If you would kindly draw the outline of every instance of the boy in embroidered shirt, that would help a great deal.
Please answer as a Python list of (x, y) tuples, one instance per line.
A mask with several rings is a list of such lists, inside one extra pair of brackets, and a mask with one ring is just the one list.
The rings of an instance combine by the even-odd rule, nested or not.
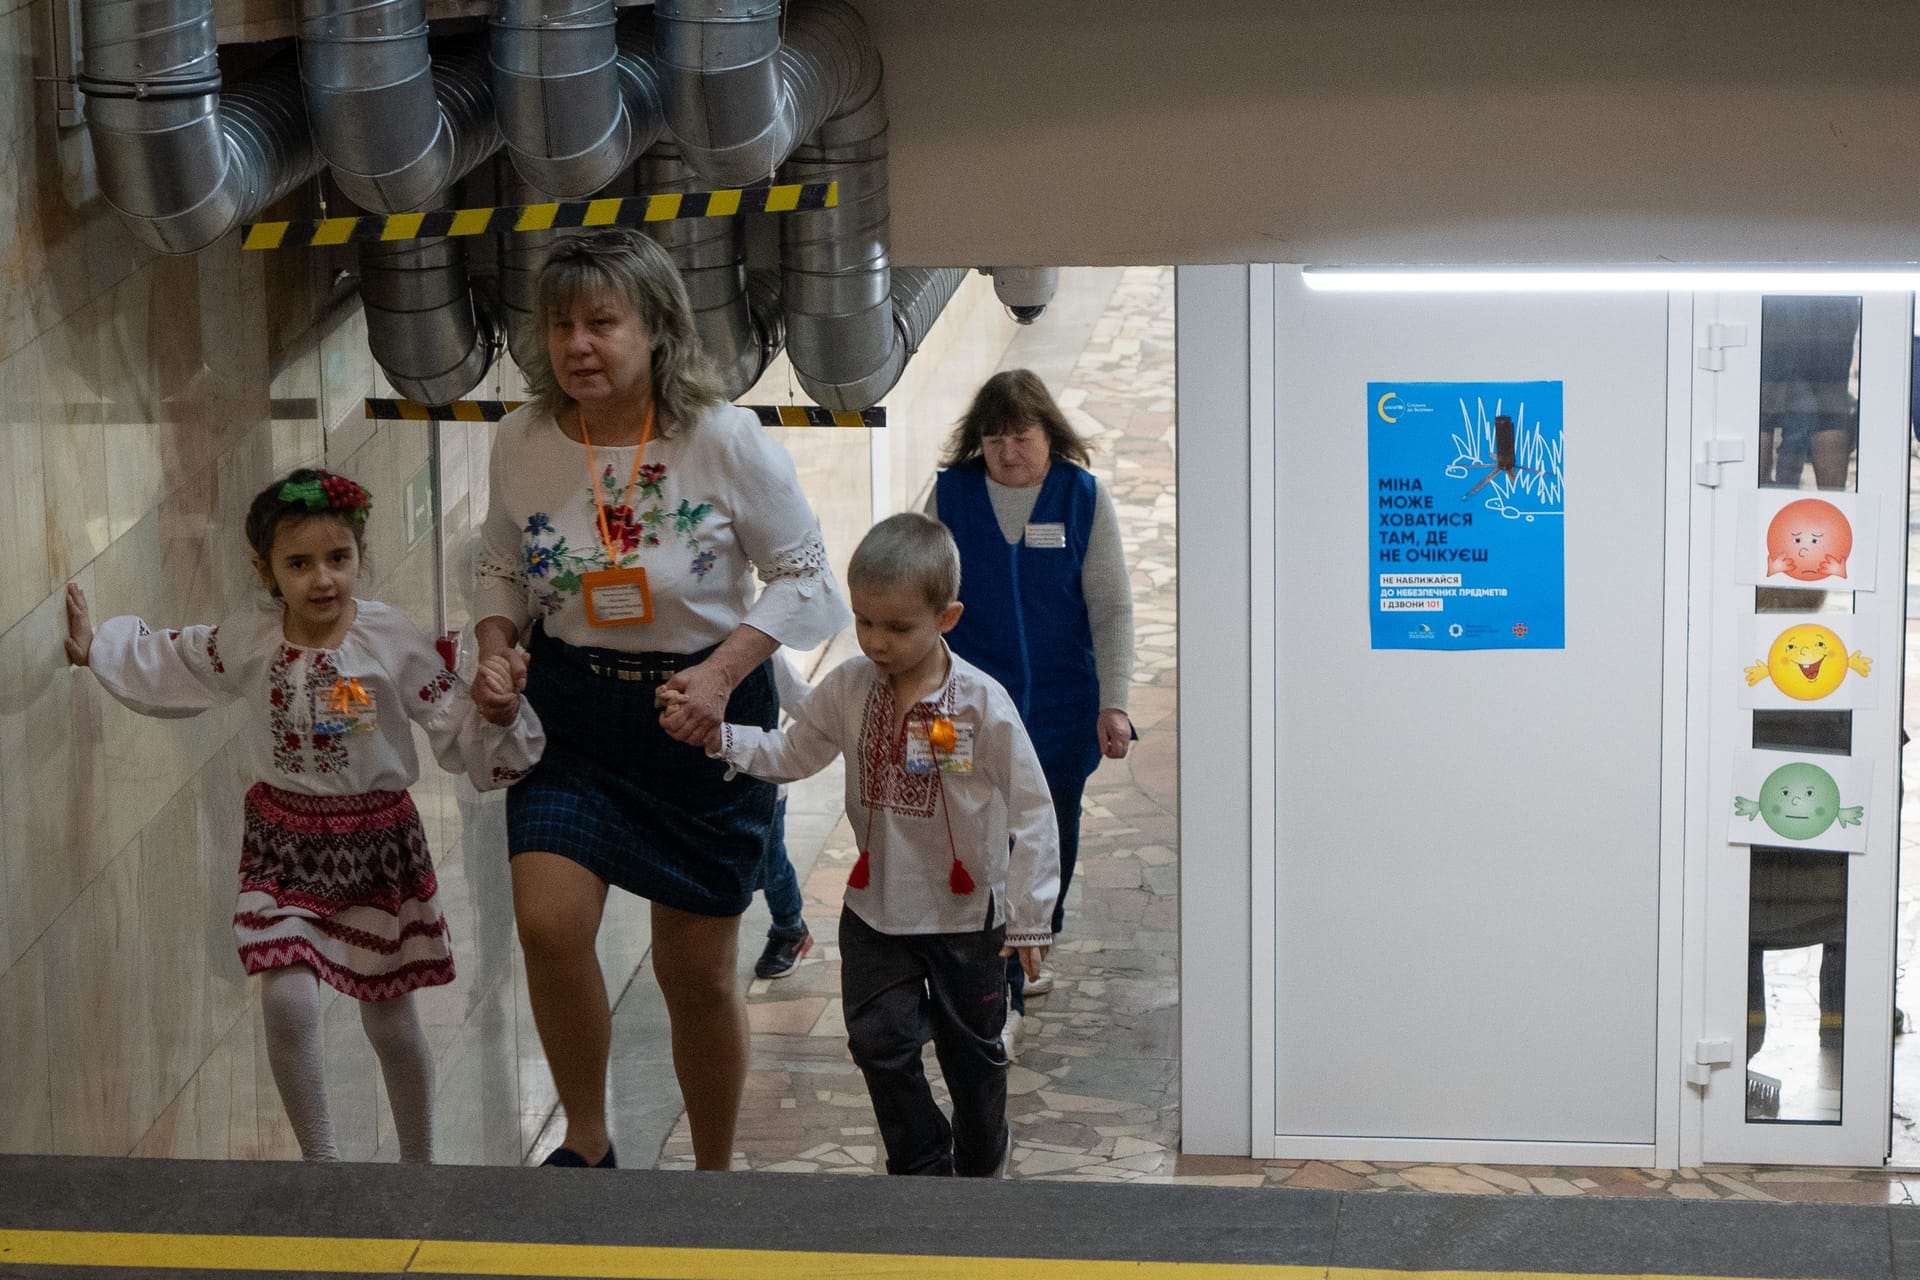
[[(1058, 886), (1058, 836), (1051, 800), (1040, 766), (1015, 707), (1000, 684), (949, 651), (941, 637), (960, 618), (958, 552), (944, 525), (912, 512), (883, 520), (860, 542), (847, 575), (862, 654), (830, 672), (793, 711), (794, 724), (782, 732), (725, 724), (707, 745), (734, 768), (774, 782), (797, 781), (846, 753), (846, 813), (861, 842), (839, 926), (844, 1010), (852, 1056), (865, 1076), (892, 1174), (996, 1176), (1003, 1170), (1011, 1139), (1006, 1120), (1004, 957), (1016, 954), (1028, 975), (1036, 974), (1051, 942), (1051, 917)], [(936, 1104), (922, 1068), (922, 1049), (930, 1037), (953, 1100), (951, 1123)]]

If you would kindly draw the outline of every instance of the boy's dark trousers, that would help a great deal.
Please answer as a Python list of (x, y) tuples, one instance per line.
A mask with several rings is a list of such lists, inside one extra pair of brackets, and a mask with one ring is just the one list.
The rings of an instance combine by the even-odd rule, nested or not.
[[(889, 1174), (990, 1177), (1000, 1168), (1009, 1136), (1006, 1121), (1006, 1060), (1000, 1036), (1005, 1019), (1003, 925), (965, 933), (894, 935), (880, 933), (844, 907), (839, 928), (844, 1013), (852, 1056), (863, 1073), (886, 1150)], [(922, 1066), (922, 1049), (930, 1037), (954, 1105), (951, 1125), (936, 1103)]]

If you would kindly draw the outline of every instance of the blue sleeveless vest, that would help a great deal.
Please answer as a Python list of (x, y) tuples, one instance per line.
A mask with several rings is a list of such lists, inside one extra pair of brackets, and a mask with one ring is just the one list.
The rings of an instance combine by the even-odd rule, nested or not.
[(977, 459), (943, 470), (936, 479), (937, 511), (955, 538), (961, 555), (963, 616), (946, 638), (953, 650), (997, 679), (1012, 696), (1043, 766), (1050, 773), (1075, 771), (1084, 779), (1098, 766), (1099, 691), (1091, 631), (1082, 584), (1082, 569), (1096, 510), (1096, 479), (1081, 467), (1055, 460), (1043, 482), (1028, 524), (1064, 526), (1065, 547), (1034, 547), (1024, 538), (1010, 545), (1004, 538), (989, 498), (984, 461)]

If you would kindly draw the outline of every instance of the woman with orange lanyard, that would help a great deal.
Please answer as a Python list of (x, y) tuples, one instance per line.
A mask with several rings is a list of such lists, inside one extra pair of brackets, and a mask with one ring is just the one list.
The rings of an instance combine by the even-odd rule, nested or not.
[(749, 1052), (744, 1000), (735, 972), (739, 920), (756, 887), (774, 822), (775, 787), (725, 776), (725, 764), (706, 758), (701, 743), (724, 719), (772, 728), (779, 709), (768, 657), (781, 645), (810, 649), (850, 621), (790, 459), (749, 413), (726, 403), (703, 359), (683, 286), (666, 254), (638, 233), (614, 229), (559, 241), (541, 272), (535, 315), (545, 324), (550, 368), (528, 372), (535, 399), (503, 420), (495, 440), (473, 611), (481, 656), (505, 655), (548, 731), (548, 756), (507, 797), (513, 894), (534, 1017), (566, 1117), (565, 1138), (545, 1163), (612, 1168), (615, 1158), (604, 1105), (611, 1018), (595, 944), (609, 885), (651, 900), (652, 963), (671, 1018), (673, 1056), (700, 1169), (727, 1169)]

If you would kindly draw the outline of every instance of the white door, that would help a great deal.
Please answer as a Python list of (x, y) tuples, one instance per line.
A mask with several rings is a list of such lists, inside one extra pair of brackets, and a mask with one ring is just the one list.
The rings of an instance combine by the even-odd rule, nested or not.
[(1695, 1043), (1683, 1046), (1702, 1119), (1700, 1157), (1709, 1162), (1878, 1164), (1886, 1156), (1889, 1127), (1892, 996), (1912, 313), (1910, 295), (1824, 296), (1701, 295), (1692, 299), (1694, 472), (1692, 614), (1689, 690), (1688, 891), (1704, 904), (1705, 933)]
[[(1667, 626), (1669, 329), (1664, 295), (1352, 295), (1308, 292), (1294, 270), (1275, 268), (1271, 351), (1275, 431), (1253, 489), (1256, 520), (1271, 518), (1265, 550), (1256, 545), (1254, 758), (1256, 837), (1256, 1154), (1583, 1163), (1652, 1163), (1660, 1108), (1661, 821), (1670, 795), (1662, 739)], [(1368, 383), (1399, 380), (1435, 383), (1557, 381), (1564, 391), (1565, 647), (1463, 651), (1373, 648), (1367, 620), (1376, 585), (1369, 550)], [(1467, 510), (1451, 490), (1445, 508)]]

